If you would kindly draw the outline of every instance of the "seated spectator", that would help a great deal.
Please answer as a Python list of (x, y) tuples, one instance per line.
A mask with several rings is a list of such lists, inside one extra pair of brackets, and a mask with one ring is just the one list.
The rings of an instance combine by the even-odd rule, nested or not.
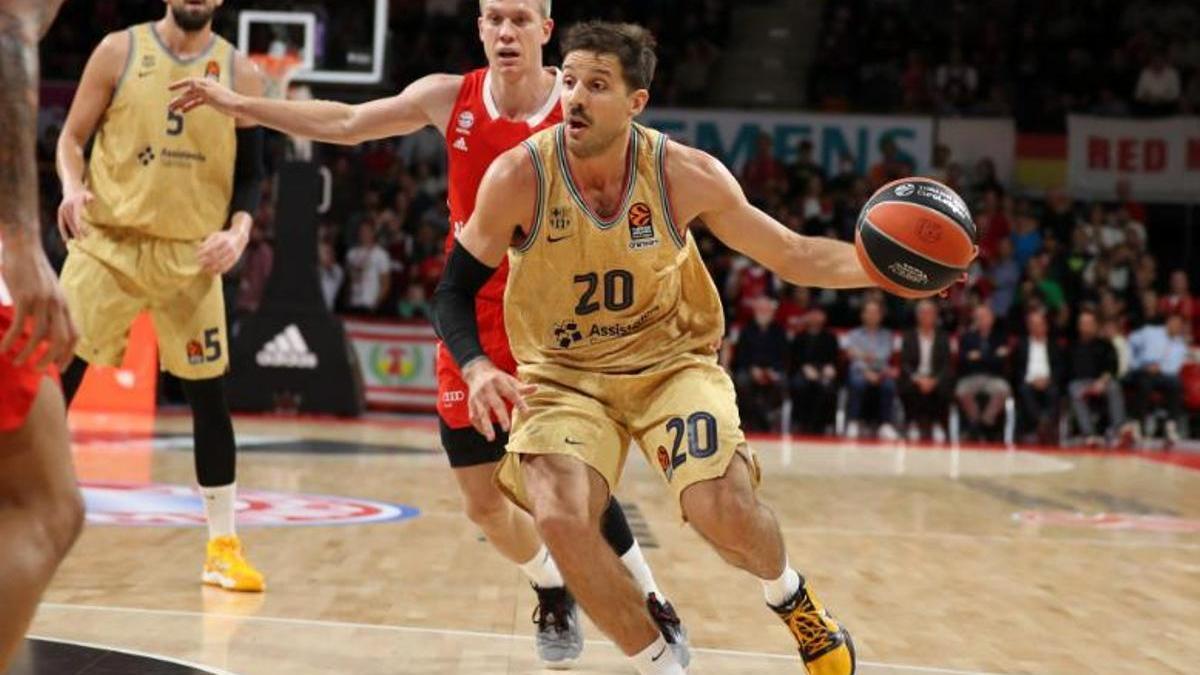
[(870, 167), (868, 175), (871, 189), (876, 189), (889, 182), (909, 176), (913, 173), (913, 167), (901, 158), (895, 140), (889, 136), (883, 136), (879, 142), (879, 149), (882, 156), (880, 161)]
[(988, 268), (987, 276), (992, 286), (989, 302), (995, 314), (1006, 317), (1014, 303), (1022, 274), (1021, 267), (1014, 257), (1014, 247), (1011, 238), (1005, 238), (1000, 241), (994, 258)]
[(758, 137), (754, 156), (746, 163), (741, 172), (740, 181), (749, 199), (756, 204), (762, 204), (767, 197), (768, 193), (781, 192), (787, 187), (787, 171), (783, 164), (774, 156), (772, 135), (763, 132)]
[(738, 331), (731, 368), (738, 393), (738, 402), (743, 424), (746, 430), (767, 431), (772, 427), (770, 411), (778, 411), (786, 385), (787, 337), (783, 327), (775, 320), (776, 302), (769, 297), (761, 296), (753, 302), (753, 319)]
[(374, 314), (379, 312), (388, 293), (391, 279), (391, 261), (385, 250), (377, 244), (375, 226), (369, 221), (359, 225), (358, 244), (348, 251), (346, 260), (350, 281), (350, 296), (348, 304), (351, 310), (362, 313)]
[(1179, 437), (1177, 424), (1182, 415), (1182, 395), (1179, 375), (1186, 358), (1188, 346), (1184, 333), (1184, 321), (1179, 315), (1169, 315), (1165, 325), (1147, 324), (1133, 333), (1129, 339), (1131, 354), (1131, 368), (1128, 378), (1135, 391), (1134, 419), (1146, 421), (1147, 425), (1146, 432), (1150, 431), (1147, 417), (1150, 412), (1150, 399), (1153, 392), (1160, 392), (1164, 397), (1168, 415), (1164, 436), (1169, 445), (1176, 443)]
[(949, 337), (938, 325), (938, 308), (932, 300), (925, 299), (918, 303), (916, 311), (916, 327), (903, 335), (901, 347), (899, 389), (904, 406), (909, 439), (943, 442), (952, 384)]
[(864, 421), (864, 402), (868, 391), (877, 394), (879, 405), (879, 437), (884, 440), (894, 440), (898, 438), (893, 423), (896, 392), (895, 373), (890, 363), (894, 348), (893, 333), (881, 327), (883, 316), (883, 306), (878, 300), (872, 299), (864, 303), (861, 313), (862, 326), (851, 331), (845, 336), (844, 345), (849, 360), (847, 416), (848, 422), (846, 434), (850, 438), (858, 438), (860, 431), (860, 426)]
[(256, 313), (262, 300), (266, 284), (273, 268), (273, 247), (263, 226), (257, 223), (252, 226), (248, 243), (240, 261), (240, 279), (235, 304), (236, 311), (240, 316)]
[(816, 306), (804, 315), (803, 330), (794, 337), (791, 345), (790, 380), (793, 403), (793, 415), (801, 432), (809, 434), (824, 434), (834, 425), (839, 382), (837, 366), (838, 352), (837, 338), (826, 326), (827, 317), (823, 308)]
[(1056, 441), (1055, 422), (1058, 418), (1060, 396), (1061, 368), (1063, 364), (1063, 357), (1060, 349), (1050, 337), (1047, 316), (1043, 310), (1033, 309), (1026, 313), (1026, 335), (1019, 344), (1014, 359), (1014, 381), (1018, 394), (1023, 434), (1035, 434), (1038, 443), (1052, 444)]
[(1134, 96), (1139, 112), (1146, 115), (1155, 116), (1170, 115), (1178, 111), (1182, 89), (1178, 70), (1167, 61), (1166, 54), (1158, 50), (1142, 70), (1137, 81)]
[(1117, 319), (1105, 319), (1102, 323), (1102, 336), (1112, 344), (1117, 361), (1117, 378), (1123, 382), (1129, 371), (1131, 358), (1129, 341), (1121, 327), (1121, 321)]
[(938, 66), (934, 75), (934, 84), (938, 96), (940, 109), (946, 113), (962, 112), (973, 102), (978, 88), (978, 74), (975, 67), (964, 61), (962, 50), (956, 46), (951, 49), (948, 62)]
[(1171, 272), (1168, 292), (1159, 299), (1159, 311), (1161, 315), (1179, 314), (1184, 320), (1185, 328), (1195, 333), (1195, 324), (1200, 318), (1200, 314), (1197, 310), (1196, 303), (1190, 292), (1188, 275), (1185, 270), (1179, 269)]
[[(960, 342), (958, 374), (960, 378), (955, 389), (955, 397), (965, 417), (967, 438), (974, 440), (999, 437), (998, 423), (1006, 401), (1011, 395), (1011, 388), (1005, 377), (1006, 363), (1009, 353), (1006, 336), (995, 324), (995, 317), (990, 307), (985, 304), (975, 308), (973, 325), (963, 336)], [(981, 410), (979, 396), (984, 397), (985, 403)]]
[(344, 278), (344, 271), (337, 261), (333, 245), (327, 241), (321, 240), (318, 244), (318, 270), (323, 298), (327, 309), (333, 311), (337, 305), (339, 296)]
[(1099, 433), (1092, 418), (1091, 399), (1103, 397), (1107, 405), (1109, 429), (1122, 432), (1122, 446), (1132, 441), (1132, 428), (1126, 424), (1124, 397), (1118, 380), (1119, 364), (1116, 351), (1111, 341), (1099, 336), (1097, 317), (1092, 309), (1085, 308), (1079, 312), (1077, 320), (1077, 339), (1070, 348), (1067, 360), (1068, 388), (1072, 409), (1080, 432), (1089, 448), (1101, 447), (1101, 437), (1109, 433)]

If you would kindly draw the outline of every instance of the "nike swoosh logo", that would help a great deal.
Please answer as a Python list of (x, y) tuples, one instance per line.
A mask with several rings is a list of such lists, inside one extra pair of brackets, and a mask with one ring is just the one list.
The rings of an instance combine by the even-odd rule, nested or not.
[(565, 442), (570, 445), (582, 445), (585, 443), (578, 441), (568, 438), (564, 438)]
[(572, 235), (566, 235), (568, 236), (558, 237), (549, 236), (546, 240), (550, 243), (555, 243), (571, 238)]
[(667, 647), (663, 646), (660, 651), (656, 656), (652, 657), (652, 662), (656, 662), (665, 654)]

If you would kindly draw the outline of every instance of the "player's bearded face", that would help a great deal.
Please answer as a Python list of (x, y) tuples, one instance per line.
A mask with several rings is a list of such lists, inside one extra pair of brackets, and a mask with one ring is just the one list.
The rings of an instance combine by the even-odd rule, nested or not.
[(202, 30), (209, 26), (216, 9), (222, 4), (223, 0), (168, 0), (171, 15), (178, 26), (186, 32), (194, 32)]
[(501, 71), (519, 71), (533, 64), (540, 65), (541, 49), (549, 39), (554, 23), (541, 15), (539, 0), (489, 0), (484, 6), (479, 21), (480, 37), (490, 66)]
[(578, 157), (595, 156), (612, 147), (613, 143), (625, 143), (631, 120), (644, 109), (648, 96), (645, 90), (630, 90), (623, 78), (620, 61), (615, 56), (576, 51), (567, 55), (564, 61), (562, 104), (568, 149)]

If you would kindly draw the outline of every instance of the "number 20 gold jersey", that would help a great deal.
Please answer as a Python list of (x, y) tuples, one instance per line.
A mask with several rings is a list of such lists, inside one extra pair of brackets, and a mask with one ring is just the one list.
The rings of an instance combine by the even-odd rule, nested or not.
[(702, 261), (693, 238), (673, 220), (664, 171), (667, 138), (657, 131), (633, 124), (627, 153), (626, 182), (621, 204), (611, 218), (601, 218), (584, 201), (567, 164), (564, 129), (561, 124), (529, 138), (524, 144), (538, 173), (539, 188), (534, 217), (524, 243), (509, 250), (510, 274), (505, 295), (505, 322), (513, 353), (520, 366), (547, 364), (600, 373), (637, 373), (682, 353), (713, 354), (725, 330), (719, 294)]

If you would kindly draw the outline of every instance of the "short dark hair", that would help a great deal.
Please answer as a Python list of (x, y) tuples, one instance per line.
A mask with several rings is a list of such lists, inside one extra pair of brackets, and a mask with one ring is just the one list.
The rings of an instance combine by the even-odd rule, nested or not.
[(648, 89), (653, 79), (657, 63), (656, 40), (650, 31), (636, 24), (599, 21), (588, 21), (573, 25), (567, 31), (562, 41), (561, 49), (564, 60), (573, 51), (585, 51), (616, 56), (622, 67), (624, 81), (631, 90)]

